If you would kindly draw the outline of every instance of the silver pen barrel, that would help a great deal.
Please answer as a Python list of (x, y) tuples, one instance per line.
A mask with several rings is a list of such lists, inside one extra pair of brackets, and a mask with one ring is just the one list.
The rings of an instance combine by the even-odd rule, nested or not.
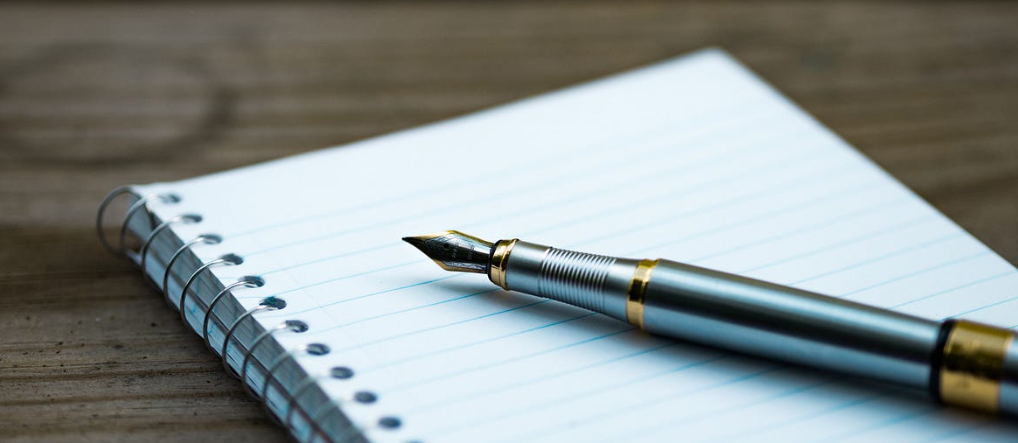
[(1018, 342), (1013, 331), (966, 321), (937, 322), (793, 288), (665, 260), (633, 260), (563, 250), (517, 240), (500, 240), (492, 245), (488, 279), (503, 288), (554, 299), (617, 318), (649, 332), (772, 359), (862, 376), (925, 390), (944, 403), (1018, 416)]

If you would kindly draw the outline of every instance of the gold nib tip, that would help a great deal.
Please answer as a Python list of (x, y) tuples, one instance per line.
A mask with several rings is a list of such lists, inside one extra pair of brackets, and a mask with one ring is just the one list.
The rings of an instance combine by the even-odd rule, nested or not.
[(443, 231), (437, 233), (415, 236), (402, 237), (402, 240), (412, 245), (422, 252), (442, 268), (449, 271), (465, 272), (486, 273), (489, 265), (492, 243), (457, 231)]

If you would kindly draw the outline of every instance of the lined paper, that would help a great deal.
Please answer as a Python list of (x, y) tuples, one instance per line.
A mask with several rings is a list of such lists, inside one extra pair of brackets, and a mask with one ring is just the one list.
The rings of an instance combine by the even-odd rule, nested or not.
[(202, 214), (202, 224), (172, 226), (182, 240), (208, 231), (221, 234), (225, 242), (193, 248), (202, 261), (231, 251), (245, 258), (243, 265), (211, 269), (225, 285), (245, 275), (262, 275), (267, 285), (232, 294), (246, 309), (270, 295), (287, 300), (287, 309), (254, 315), (266, 330), (289, 318), (308, 322), (307, 333), (273, 335), (285, 350), (315, 341), (331, 347), (328, 356), (294, 355), (307, 373), (318, 374), (337, 364), (354, 368), (357, 377), (346, 382), (324, 379), (319, 387), (338, 400), (359, 389), (375, 392), (380, 400), (372, 405), (343, 404), (344, 412), (365, 427), (384, 414), (401, 418), (400, 430), (368, 429), (373, 441), (472, 442), (651, 441), (718, 442), (741, 441), (824, 442), (1013, 441), (1018, 428), (994, 419), (933, 406), (923, 394), (651, 336), (604, 316), (531, 296), (497, 290), (481, 275), (445, 273), (399, 238), (453, 228), (492, 240), (510, 238), (609, 255), (667, 258), (795, 286), (934, 319), (958, 316), (1013, 328), (1018, 326), (1018, 274), (1015, 269), (721, 51), (707, 50), (671, 61), (449, 121), (345, 146), (195, 179), (145, 186), (144, 192), (172, 191), (184, 197), (180, 204), (153, 207), (162, 219), (186, 212)]

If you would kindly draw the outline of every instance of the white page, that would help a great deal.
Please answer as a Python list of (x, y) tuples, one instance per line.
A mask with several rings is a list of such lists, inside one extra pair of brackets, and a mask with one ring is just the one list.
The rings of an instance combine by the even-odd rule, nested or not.
[(288, 300), (287, 309), (255, 315), (267, 329), (286, 319), (306, 320), (309, 332), (274, 336), (287, 349), (312, 341), (328, 344), (333, 352), (324, 357), (296, 356), (310, 374), (341, 364), (357, 369), (355, 383), (323, 382), (322, 387), (339, 399), (357, 388), (377, 392), (378, 404), (346, 407), (353, 420), (367, 424), (382, 414), (398, 416), (404, 425), (399, 430), (368, 430), (375, 441), (471, 442), (486, 441), (767, 441), (800, 442), (1012, 441), (1017, 428), (991, 418), (936, 407), (923, 395), (649, 336), (615, 320), (536, 297), (497, 290), (481, 275), (446, 273), (399, 239), (403, 236), (455, 228), (487, 239), (512, 238), (602, 254), (671, 259), (743, 274), (936, 319), (955, 315), (1014, 328), (1018, 274), (1015, 269), (719, 50), (708, 50), (639, 70), (445, 122), (349, 145), (214, 175), (144, 187), (145, 192), (172, 191), (184, 197), (182, 203), (152, 207), (164, 219), (183, 213), (201, 213), (202, 223), (172, 227), (183, 240), (211, 231), (226, 238), (222, 245), (193, 247), (203, 261), (231, 251), (245, 257), (244, 265), (211, 269), (227, 285), (243, 275), (263, 275), (265, 287), (235, 291), (236, 296), (248, 309), (270, 294)]

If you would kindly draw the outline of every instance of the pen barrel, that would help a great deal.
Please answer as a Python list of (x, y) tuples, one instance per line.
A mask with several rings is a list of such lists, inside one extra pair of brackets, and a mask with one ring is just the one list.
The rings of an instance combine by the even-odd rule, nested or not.
[(643, 324), (649, 332), (665, 335), (783, 361), (877, 379), (928, 390), (931, 380), (931, 365), (937, 351), (940, 323), (801, 290), (684, 264), (661, 260), (654, 268), (644, 295)]
[(962, 320), (939, 322), (785, 286), (666, 260), (632, 260), (558, 249), (517, 240), (501, 240), (494, 245), (489, 278), (501, 287), (557, 300), (617, 318), (653, 333), (785, 362), (851, 374), (925, 390), (938, 400), (954, 405), (1018, 416), (1018, 342), (1013, 331)]
[(684, 264), (661, 260), (652, 267), (642, 299), (642, 325), (647, 331), (773, 359), (861, 376), (926, 390), (935, 398), (948, 404), (1018, 417), (1018, 341), (1013, 331), (963, 320), (952, 320), (942, 323), (806, 291)]

